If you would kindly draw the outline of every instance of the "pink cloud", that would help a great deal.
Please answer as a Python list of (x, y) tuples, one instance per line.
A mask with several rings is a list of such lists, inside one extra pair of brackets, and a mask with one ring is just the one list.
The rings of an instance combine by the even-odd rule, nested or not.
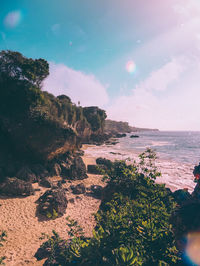
[[(182, 57), (180, 58), (176, 58), (156, 71), (152, 72), (146, 80), (137, 84), (133, 90), (131, 95), (118, 97), (107, 109), (109, 118), (117, 120), (122, 120), (127, 121), (131, 124), (141, 127), (157, 128), (165, 130), (200, 130), (199, 120), (200, 122), (199, 97), (200, 99), (199, 80), (200, 66), (199, 62), (186, 59)], [(160, 91), (156, 89), (160, 87)]]
[(73, 102), (78, 103), (80, 100), (80, 104), (84, 106), (95, 105), (102, 107), (108, 102), (108, 97), (106, 89), (106, 86), (102, 85), (96, 78), (94, 75), (89, 75), (82, 72), (74, 70), (70, 68), (63, 64), (50, 63), (50, 74), (44, 82), (43, 89), (48, 91), (56, 96), (63, 94), (67, 95), (71, 98)]

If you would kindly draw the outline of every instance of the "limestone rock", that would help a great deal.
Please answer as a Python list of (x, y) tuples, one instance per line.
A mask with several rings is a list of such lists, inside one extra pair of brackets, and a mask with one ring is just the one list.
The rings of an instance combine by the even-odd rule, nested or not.
[(23, 181), (28, 181), (32, 183), (37, 181), (37, 179), (36, 175), (32, 172), (30, 168), (26, 166), (22, 167), (17, 173), (16, 176), (20, 179), (25, 180)]
[(101, 198), (102, 192), (103, 191), (103, 187), (98, 185), (91, 185), (90, 190), (91, 188), (91, 191), (94, 196), (94, 197), (99, 198)]
[(39, 213), (46, 216), (50, 218), (56, 218), (64, 215), (66, 211), (67, 205), (68, 202), (66, 197), (65, 190), (63, 189), (50, 189), (52, 190), (47, 190), (38, 200), (38, 209)]
[(35, 193), (31, 183), (29, 182), (24, 181), (19, 179), (15, 177), (11, 178), (6, 178), (6, 180), (2, 183), (0, 183), (0, 194), (2, 194), (10, 196), (29, 196), (34, 194)]
[(73, 194), (84, 194), (86, 191), (86, 189), (83, 183), (81, 183), (75, 186), (73, 185), (69, 187), (72, 189)]
[(72, 164), (70, 168), (70, 178), (73, 180), (80, 180), (84, 179), (88, 177), (86, 171), (86, 167), (81, 157), (75, 157)]

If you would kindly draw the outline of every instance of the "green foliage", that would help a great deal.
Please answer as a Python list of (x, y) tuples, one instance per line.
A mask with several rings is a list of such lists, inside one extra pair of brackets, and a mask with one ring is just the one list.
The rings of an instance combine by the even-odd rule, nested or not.
[(82, 231), (76, 222), (68, 218), (68, 222), (70, 242), (62, 248), (62, 251), (57, 252), (56, 260), (58, 264), (65, 265), (156, 265), (175, 265), (178, 259), (172, 227), (169, 221), (170, 216), (175, 206), (164, 185), (155, 184), (155, 178), (160, 175), (155, 166), (155, 153), (149, 149), (144, 153), (140, 154), (140, 164), (127, 165), (124, 161), (115, 162), (105, 177), (108, 183), (108, 187), (113, 188), (115, 193), (111, 193), (111, 199), (105, 201), (104, 208), (100, 209), (95, 216), (97, 225), (93, 232), (93, 238), (85, 238)]
[(87, 120), (89, 124), (90, 124), (93, 131), (97, 131), (97, 130), (105, 128), (104, 127), (104, 123), (106, 118), (106, 114), (104, 110), (102, 110), (97, 107), (86, 107), (84, 108), (83, 109), (83, 113)]
[(54, 208), (52, 213), (48, 212), (47, 212), (46, 216), (48, 217), (46, 218), (52, 219), (56, 219), (58, 216), (58, 214)]
[[(3, 246), (2, 241), (3, 243), (6, 239), (7, 235), (5, 231), (2, 231), (0, 234), (0, 247)], [(0, 265), (4, 265), (3, 261), (5, 260), (5, 256), (1, 257), (0, 258)]]
[[(89, 127), (93, 131), (103, 128), (103, 124), (106, 116), (104, 111), (96, 107), (83, 108), (72, 103), (70, 97), (63, 95), (56, 97), (49, 93), (41, 90), (42, 81), (46, 78), (49, 73), (49, 67), (48, 62), (43, 59), (33, 59), (24, 57), (21, 53), (10, 51), (0, 51), (0, 114), (2, 114), (8, 118), (20, 123), (24, 121), (28, 120), (40, 125), (51, 127), (59, 127), (63, 128), (70, 127), (74, 129), (78, 135), (82, 133), (85, 127)], [(78, 122), (82, 122), (77, 126)]]
[(0, 54), (0, 81), (3, 79), (8, 79), (21, 80), (25, 80), (29, 82), (29, 83), (38, 87), (40, 87), (43, 80), (48, 76), (49, 72), (49, 66), (47, 61), (43, 59), (36, 59), (28, 58), (24, 57), (21, 53), (7, 50), (9, 51), (1, 51)]

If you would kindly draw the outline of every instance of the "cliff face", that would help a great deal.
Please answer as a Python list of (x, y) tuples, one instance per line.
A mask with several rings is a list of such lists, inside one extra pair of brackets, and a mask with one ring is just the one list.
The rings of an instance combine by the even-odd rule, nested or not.
[[(44, 77), (48, 75), (48, 63), (43, 61), (28, 59), (24, 57), (19, 53), (15, 53), (10, 51), (2, 51), (0, 54), (0, 146), (0, 170), (2, 165), (14, 160), (30, 162), (45, 162), (50, 161), (59, 156), (68, 152), (73, 152), (78, 149), (83, 141), (88, 140), (94, 135), (103, 132), (103, 126), (106, 115), (105, 112), (97, 107), (91, 107), (83, 108), (72, 103), (69, 97), (63, 95), (56, 97), (46, 92), (42, 91), (39, 85)], [(36, 69), (39, 63), (41, 68)]]
[(105, 132), (109, 134), (126, 133), (134, 132), (147, 131), (158, 131), (158, 129), (153, 129), (141, 128), (133, 127), (128, 124), (128, 122), (116, 121), (107, 119), (106, 121), (105, 119)]

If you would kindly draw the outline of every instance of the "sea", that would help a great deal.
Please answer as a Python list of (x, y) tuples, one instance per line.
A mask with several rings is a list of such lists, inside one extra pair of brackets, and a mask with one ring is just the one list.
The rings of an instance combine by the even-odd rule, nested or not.
[[(187, 187), (191, 192), (195, 186), (194, 182), (193, 171), (194, 166), (199, 164), (200, 160), (200, 132), (188, 131), (146, 131), (142, 132), (136, 132), (128, 134), (126, 137), (117, 139), (117, 145), (112, 145), (90, 146), (85, 151), (85, 155), (96, 157), (103, 157), (114, 160), (115, 159), (119, 160), (134, 159), (138, 158), (138, 155), (146, 150), (146, 148), (151, 148), (156, 152), (158, 159), (157, 164), (162, 173), (161, 183), (166, 183), (173, 190)], [(138, 135), (140, 138), (129, 138), (133, 134)]]

